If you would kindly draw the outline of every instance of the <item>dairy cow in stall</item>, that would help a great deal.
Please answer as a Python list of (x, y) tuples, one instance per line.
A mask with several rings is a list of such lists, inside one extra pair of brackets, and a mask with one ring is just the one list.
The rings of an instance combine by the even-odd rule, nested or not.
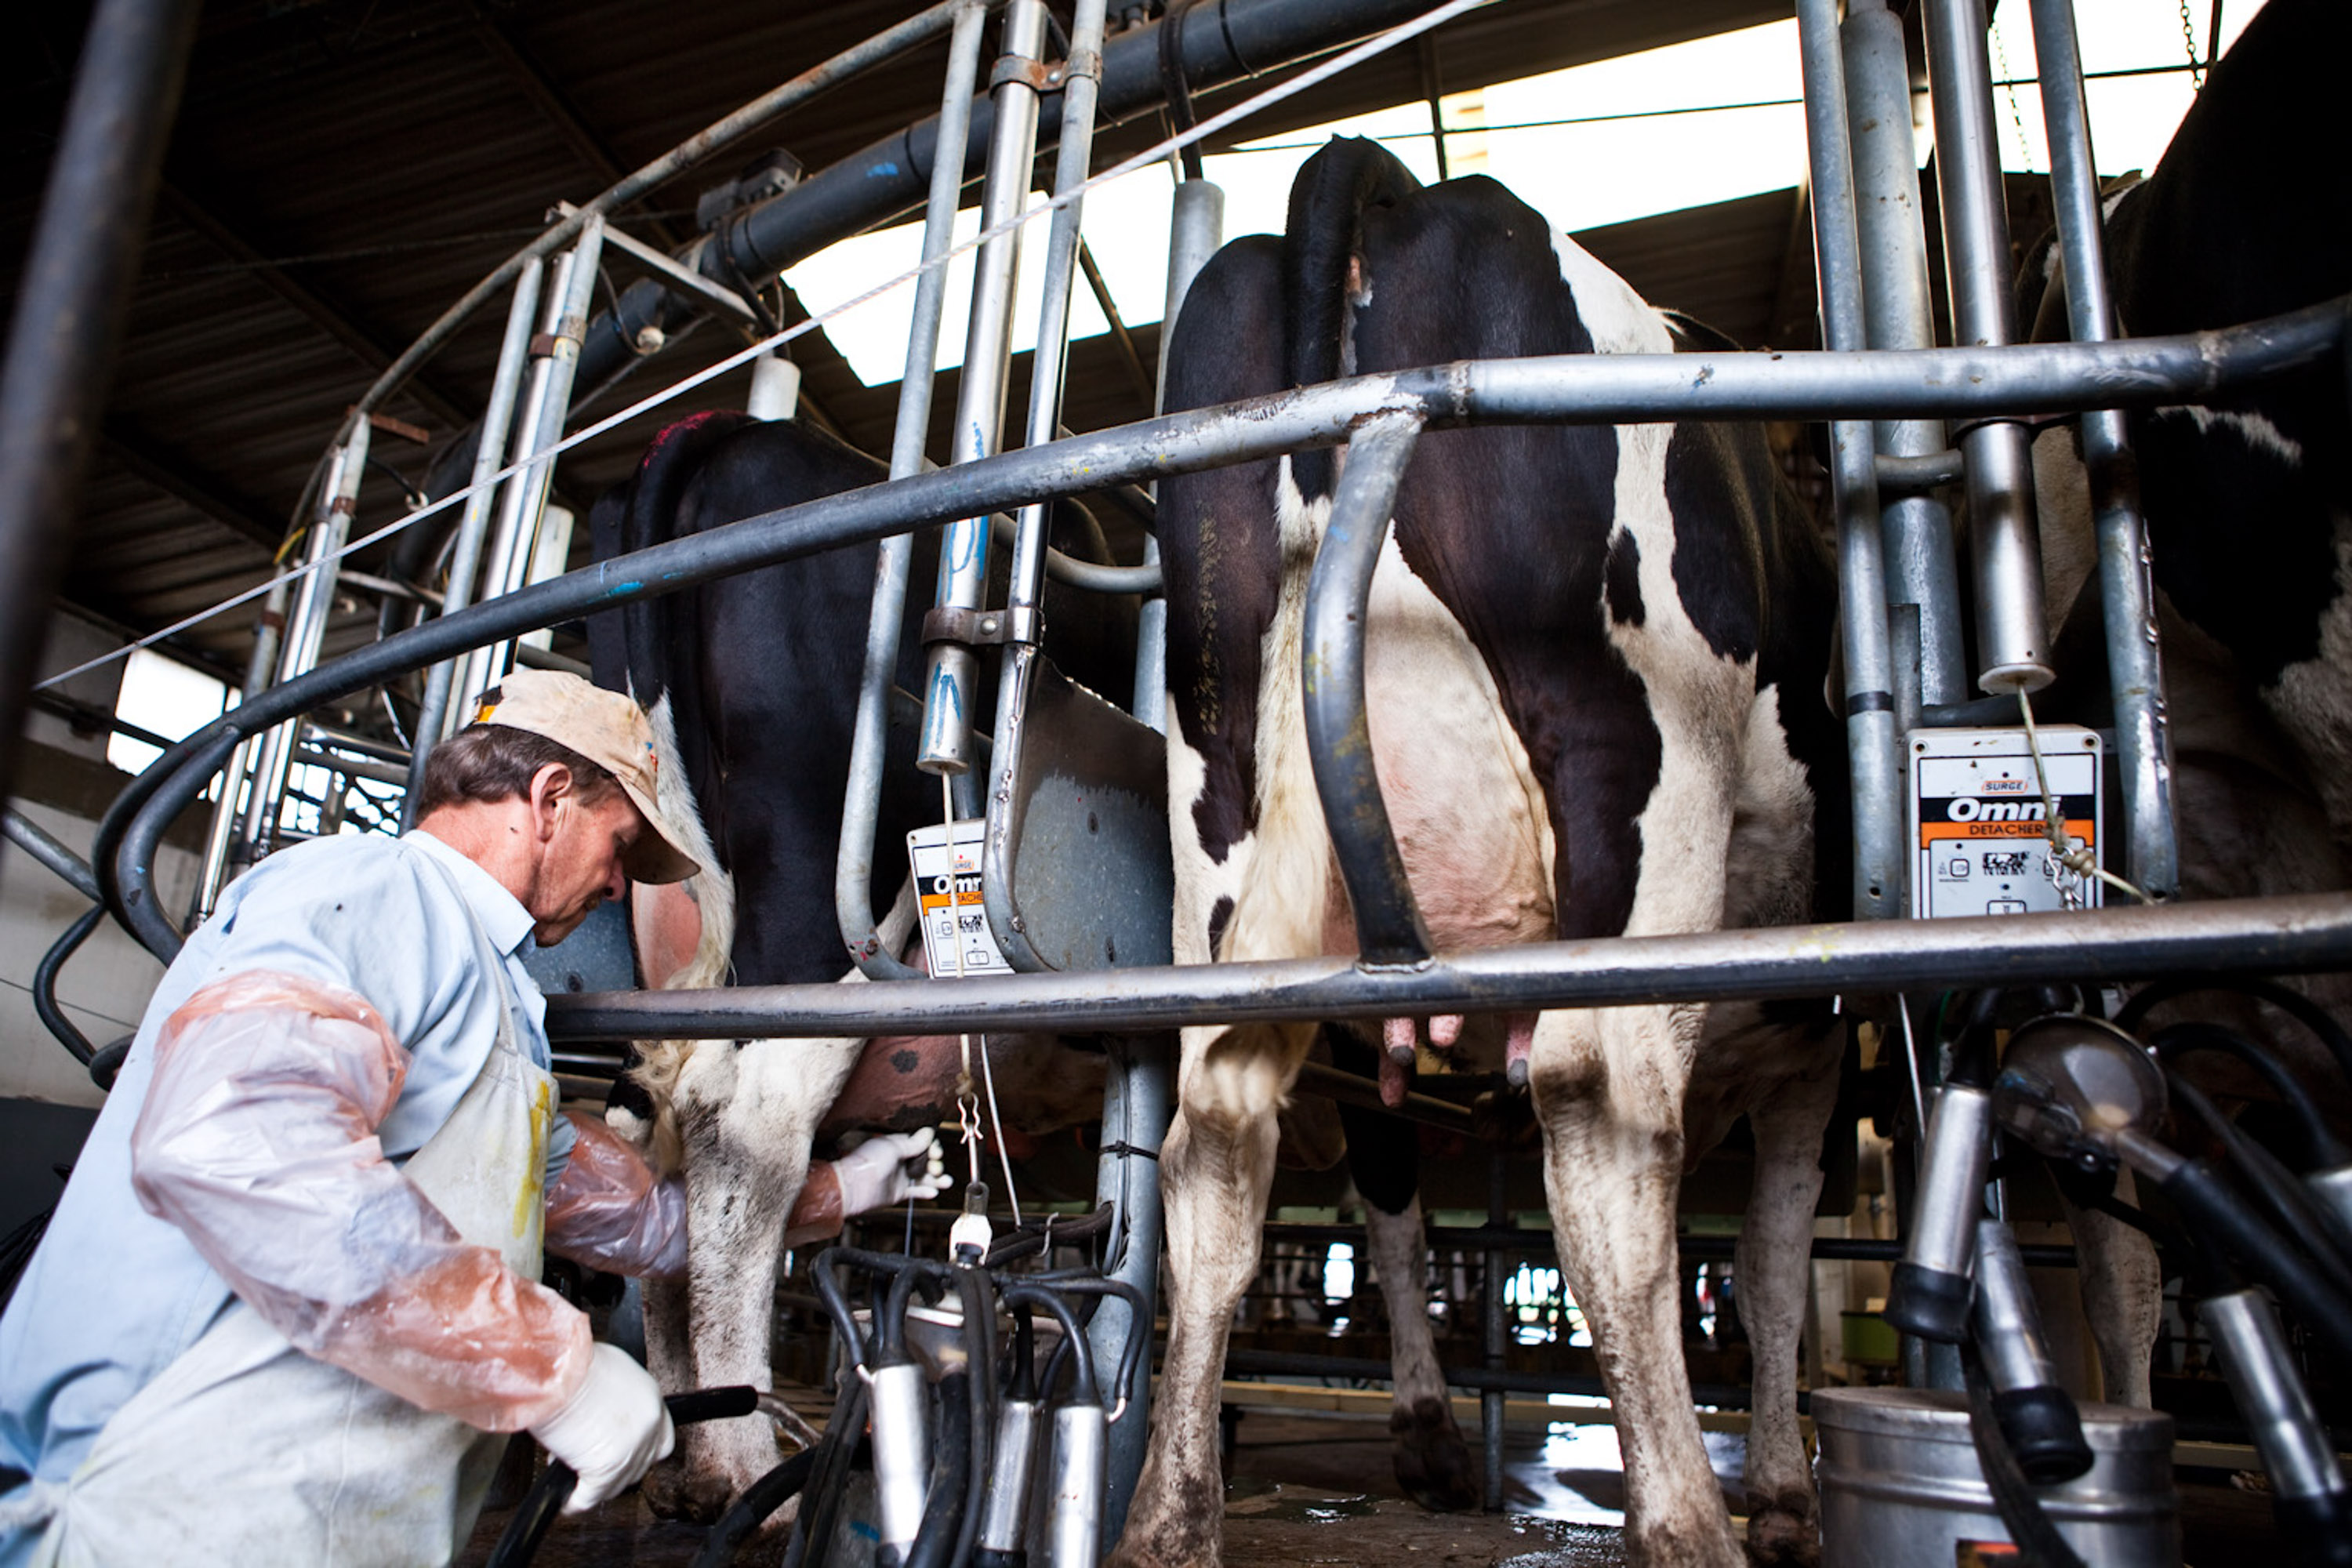
[[(2331, 360), (2202, 404), (2136, 412), (2128, 420), (2158, 595), (2183, 899), (2313, 893), (2346, 888), (2352, 850), (2352, 426), (2342, 365)], [(2213, 70), (2150, 176), (2106, 199), (2105, 249), (2120, 331), (2143, 337), (2235, 325), (2351, 294), (2352, 164), (2317, 151), (2340, 140), (2331, 100), (2336, 62), (2352, 56), (2352, 10), (2332, 0), (2270, 0)], [(2060, 680), (2037, 708), (2046, 717), (2098, 726), (2111, 723), (2090, 494), (2071, 426), (2053, 426), (2034, 445), (2047, 590)], [(2146, 1406), (2159, 1312), (2158, 1259), (2145, 1237), (2097, 1215), (2084, 1215), (2085, 1292), (2109, 1400)], [(2274, 1045), (2341, 1125), (2352, 1125), (2352, 1101), (2330, 1060), (2306, 1030), (2243, 1000), (2204, 992), (2157, 1010), (2155, 1022), (2210, 1016)], [(2044, 341), (2067, 335), (2065, 279), (2055, 245), (2047, 241), (2021, 278), (2021, 315)], [(2192, 1059), (2209, 1087), (2231, 1098), (2267, 1093), (2210, 1056)], [(2313, 976), (2292, 983), (2339, 1017), (2352, 1004), (2344, 976)]]
[[(677, 889), (635, 888), (630, 914), (642, 981), (652, 988), (856, 981), (836, 923), (834, 875), (877, 546), (835, 549), (635, 605), (589, 624), (596, 679), (646, 706), (661, 753), (657, 775), (671, 820), (698, 826), (700, 873)], [(677, 1042), (648, 1046), (616, 1092), (614, 1121), (640, 1137), (664, 1168), (685, 1167), (688, 1183), (689, 1276), (646, 1287), (648, 1362), (666, 1389), (772, 1384), (770, 1335), (784, 1222), (805, 1180), (813, 1146), (856, 1128), (930, 1126), (951, 1117), (959, 1042), (951, 1037)], [(632, 479), (600, 500), (591, 515), (594, 552), (600, 559), (885, 479), (882, 464), (804, 424), (716, 412), (684, 419), (656, 437)], [(1045, 1036), (985, 1036), (1007, 1131), (1015, 1140), (1099, 1116), (1102, 1058)], [(748, 1418), (681, 1427), (677, 1460), (647, 1479), (661, 1509), (708, 1521), (781, 1458), (766, 1419)], [(914, 907), (899, 847), (908, 829), (939, 820), (940, 796), (900, 737), (885, 769), (873, 896), (891, 950), (906, 952)], [(1132, 671), (1132, 610), (1096, 595), (1048, 597), (1056, 653), (1076, 679), (1108, 685)], [(897, 684), (919, 687), (920, 631), (938, 534), (919, 534)], [(1092, 560), (1108, 559), (1090, 517), (1068, 506), (1055, 509), (1055, 544)]]
[[(1845, 898), (1843, 728), (1822, 700), (1833, 626), (1833, 578), (1756, 428), (1690, 425), (1486, 427), (1423, 435), (1404, 478), (1370, 596), (1366, 658), (1370, 735), (1398, 841), (1427, 926), (1439, 949), (1803, 921)], [(1675, 1211), (1680, 1172), (1745, 1112), (1756, 1129), (1757, 1180), (1737, 1262), (1758, 1390), (1748, 1458), (1751, 1542), (1764, 1557), (1803, 1558), (1814, 1548), (1814, 1500), (1795, 1412), (1796, 1355), (1822, 1141), (1835, 1097), (1839, 1034), (1826, 1005), (1669, 1005), (1427, 1020), (1428, 1039), (1467, 1065), (1526, 1075), (1544, 1136), (1547, 1186), (1565, 1275), (1591, 1326), (1626, 1459), (1629, 1536), (1638, 1562), (1731, 1563), (1740, 1557), (1693, 1416), (1677, 1302)], [(1330, 379), (1473, 357), (1672, 351), (1661, 314), (1497, 184), (1478, 176), (1424, 187), (1370, 142), (1337, 141), (1309, 160), (1293, 189), (1286, 235), (1230, 244), (1195, 281), (1170, 347), (1169, 406), (1192, 407)], [(1339, 454), (1313, 452), (1162, 481), (1161, 541), (1168, 572), (1171, 798), (1180, 963), (1353, 952), (1357, 939), (1312, 781), (1301, 707), (1301, 632), (1307, 573), (1328, 519)], [(1175, 1121), (1163, 1150), (1171, 1334), (1144, 1475), (1114, 1561), (1131, 1567), (1208, 1563), (1219, 1556), (1218, 1387), (1233, 1306), (1255, 1272), (1275, 1148), (1275, 1119), (1320, 1026), (1308, 1024), (1186, 1029)], [(1371, 1204), (1374, 1258), (1411, 1287), (1392, 1322), (1421, 1319), (1418, 1207), (1393, 1191)], [(1399, 1437), (1451, 1426), (1433, 1361), (1397, 1374)], [(1394, 1095), (1418, 1023), (1404, 1018), (1369, 1037)]]

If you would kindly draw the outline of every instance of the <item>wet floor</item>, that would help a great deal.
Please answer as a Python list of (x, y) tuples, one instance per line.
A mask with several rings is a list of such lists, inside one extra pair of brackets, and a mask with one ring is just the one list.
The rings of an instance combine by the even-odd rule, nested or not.
[[(1241, 1418), (1228, 1475), (1224, 1561), (1227, 1568), (1270, 1568), (1291, 1564), (1375, 1564), (1387, 1568), (1611, 1568), (1625, 1561), (1620, 1530), (1623, 1491), (1614, 1431), (1607, 1426), (1514, 1426), (1507, 1432), (1505, 1513), (1432, 1514), (1402, 1499), (1391, 1475), (1385, 1420), (1360, 1415), (1251, 1412)], [(691, 1568), (705, 1542), (702, 1528), (656, 1520), (636, 1492), (600, 1509), (559, 1521), (533, 1561), (543, 1568)], [(2276, 1551), (2267, 1498), (2214, 1474), (2184, 1472), (2181, 1500), (2187, 1563), (2193, 1565), (2258, 1560)], [(1728, 1501), (1738, 1506), (1741, 1438), (1709, 1433), (1705, 1438)], [(498, 1510), (485, 1515), (460, 1563), (483, 1564), (511, 1514)], [(775, 1563), (781, 1542), (754, 1542), (735, 1560), (745, 1566)]]

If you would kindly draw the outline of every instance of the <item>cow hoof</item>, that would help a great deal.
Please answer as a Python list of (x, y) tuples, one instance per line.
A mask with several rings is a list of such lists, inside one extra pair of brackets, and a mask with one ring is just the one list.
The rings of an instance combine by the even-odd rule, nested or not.
[(1433, 1512), (1465, 1511), (1479, 1507), (1479, 1490), (1464, 1439), (1447, 1405), (1441, 1398), (1423, 1397), (1409, 1407), (1393, 1410), (1391, 1418), (1394, 1474), (1407, 1497)]
[(1769, 1500), (1755, 1494), (1749, 1494), (1747, 1552), (1749, 1562), (1760, 1568), (1817, 1568), (1821, 1559), (1818, 1518), (1814, 1500), (1808, 1492), (1791, 1490)]
[(716, 1522), (730, 1504), (733, 1493), (722, 1478), (692, 1472), (675, 1458), (656, 1464), (645, 1476), (641, 1489), (656, 1517), (706, 1525)]

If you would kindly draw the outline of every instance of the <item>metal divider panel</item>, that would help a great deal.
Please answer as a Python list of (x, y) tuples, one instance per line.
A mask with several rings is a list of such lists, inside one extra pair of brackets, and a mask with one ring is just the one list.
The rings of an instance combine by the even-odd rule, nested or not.
[[(1046, 968), (1066, 972), (1171, 963), (1172, 888), (1163, 737), (1110, 702), (1069, 680), (1041, 651), (1033, 657), (1016, 731), (1023, 741), (1003, 812), (1002, 841), (992, 825), (990, 849), (1009, 845), (1010, 923)], [(1016, 966), (1027, 968), (1016, 942), (1007, 946)], [(992, 889), (1003, 885), (991, 867)]]

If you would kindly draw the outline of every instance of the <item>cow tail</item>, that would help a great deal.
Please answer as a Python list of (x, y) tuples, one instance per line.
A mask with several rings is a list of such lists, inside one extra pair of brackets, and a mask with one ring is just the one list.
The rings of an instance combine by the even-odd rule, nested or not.
[[(1346, 369), (1343, 351), (1351, 289), (1363, 286), (1357, 264), (1363, 252), (1364, 218), (1369, 209), (1394, 206), (1421, 187), (1413, 174), (1376, 142), (1360, 138), (1335, 138), (1303, 165), (1291, 191), (1284, 245), (1283, 284), (1289, 338), (1285, 347), (1286, 377), (1292, 387), (1312, 385), (1338, 379)], [(1301, 496), (1309, 501), (1328, 494), (1336, 476), (1334, 453), (1320, 449), (1294, 455), (1291, 468)]]

